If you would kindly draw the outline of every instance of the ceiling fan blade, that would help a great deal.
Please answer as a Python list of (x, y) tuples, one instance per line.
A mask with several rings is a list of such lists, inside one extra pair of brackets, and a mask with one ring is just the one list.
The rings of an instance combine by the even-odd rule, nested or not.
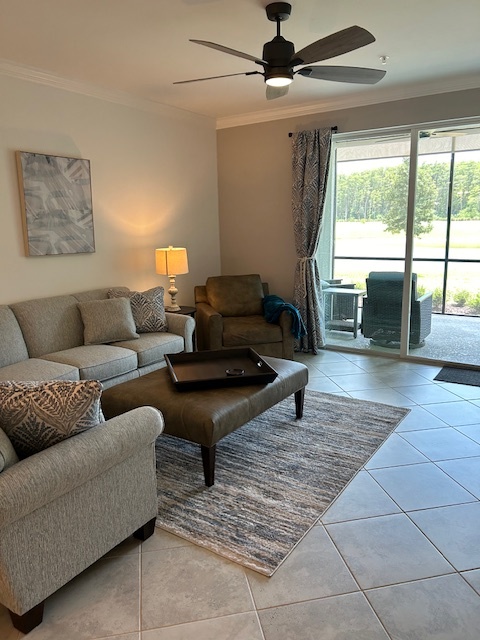
[(271, 100), (287, 95), (289, 90), (289, 85), (281, 87), (274, 87), (266, 84), (266, 96), (267, 100)]
[(293, 55), (289, 65), (293, 66), (300, 64), (309, 64), (332, 58), (357, 49), (374, 42), (375, 38), (370, 32), (358, 26), (352, 26), (312, 43), (294, 54)]
[(380, 81), (385, 75), (387, 71), (374, 69), (357, 67), (335, 66), (315, 66), (313, 67), (307, 67), (300, 69), (296, 72), (302, 76), (317, 79), (338, 82), (366, 84), (374, 84)]
[(222, 45), (207, 41), (192, 39), (190, 39), (191, 42), (205, 46), (231, 55), (249, 60), (262, 65), (267, 64), (266, 62), (256, 57), (246, 53), (238, 51), (234, 49), (226, 47)]
[(202, 81), (230, 77), (232, 76), (247, 75), (245, 76), (258, 74), (263, 75), (260, 71), (252, 71), (250, 72), (245, 72), (221, 75), (216, 76), (199, 78), (195, 79), (180, 81), (173, 82), (173, 84), (184, 84)]

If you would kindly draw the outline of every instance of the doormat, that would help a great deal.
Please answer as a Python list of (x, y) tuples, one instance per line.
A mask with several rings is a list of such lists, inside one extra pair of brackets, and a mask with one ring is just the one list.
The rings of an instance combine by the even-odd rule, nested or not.
[(480, 370), (445, 366), (441, 370), (434, 379), (440, 381), (461, 384), (475, 386), (480, 386)]

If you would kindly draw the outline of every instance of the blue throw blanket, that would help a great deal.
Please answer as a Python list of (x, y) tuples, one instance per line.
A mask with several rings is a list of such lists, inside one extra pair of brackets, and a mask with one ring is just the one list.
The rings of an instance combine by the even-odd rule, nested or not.
[(282, 312), (285, 311), (292, 315), (292, 325), (291, 332), (296, 339), (306, 335), (306, 329), (304, 323), (298, 310), (294, 305), (287, 303), (281, 298), (275, 295), (266, 295), (263, 300), (264, 316), (267, 322), (272, 323), (277, 323)]

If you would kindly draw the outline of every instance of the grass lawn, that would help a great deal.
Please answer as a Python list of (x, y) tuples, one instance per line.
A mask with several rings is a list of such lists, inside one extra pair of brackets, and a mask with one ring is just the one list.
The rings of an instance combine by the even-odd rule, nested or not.
[[(357, 287), (365, 288), (365, 279), (370, 271), (404, 271), (404, 261), (395, 261), (388, 258), (404, 258), (405, 252), (405, 234), (393, 234), (385, 232), (383, 223), (377, 222), (352, 222), (338, 221), (336, 225), (335, 252), (337, 256), (349, 256), (353, 259), (336, 259), (334, 277), (356, 283)], [(426, 262), (421, 260), (434, 258), (441, 259), (445, 258), (446, 235), (446, 221), (435, 221), (431, 232), (421, 238), (416, 238), (414, 245), (414, 271), (418, 277), (418, 284), (420, 291), (432, 291), (434, 295), (434, 306), (438, 309), (441, 302), (444, 263)], [(449, 263), (447, 285), (447, 301), (450, 313), (480, 313), (480, 264), (464, 263)], [(461, 260), (472, 259), (480, 260), (480, 219), (470, 221), (454, 221), (451, 226), (450, 237), (449, 258)], [(387, 258), (386, 260), (367, 260), (354, 258)]]

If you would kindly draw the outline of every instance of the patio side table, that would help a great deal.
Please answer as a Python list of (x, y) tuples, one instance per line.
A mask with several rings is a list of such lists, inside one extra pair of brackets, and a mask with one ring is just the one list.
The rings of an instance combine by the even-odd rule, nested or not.
[[(332, 296), (330, 308), (332, 317), (326, 319), (326, 328), (328, 329), (353, 332), (353, 337), (356, 338), (358, 331), (358, 320), (359, 300), (367, 293), (366, 289), (353, 289), (334, 287), (323, 288), (323, 296), (329, 295)], [(334, 319), (333, 312), (337, 296), (342, 296), (351, 302), (351, 318), (341, 319)]]

